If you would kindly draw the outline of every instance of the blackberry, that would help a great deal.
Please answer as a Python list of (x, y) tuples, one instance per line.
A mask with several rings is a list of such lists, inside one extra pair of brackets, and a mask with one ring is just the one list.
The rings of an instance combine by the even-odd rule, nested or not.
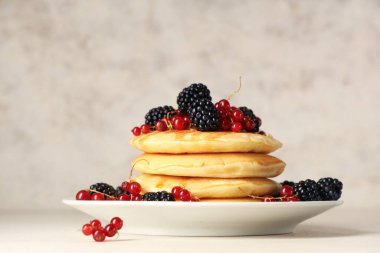
[(131, 194), (127, 191), (124, 191), (121, 186), (118, 186), (115, 191), (115, 197), (117, 197), (121, 194), (125, 194), (129, 195)]
[(249, 116), (249, 118), (255, 122), (255, 127), (250, 131), (253, 132), (259, 132), (259, 129), (261, 124), (261, 120), (254, 114), (252, 110), (245, 106), (244, 106), (237, 108), (240, 110), (241, 110), (244, 116)]
[(318, 184), (320, 188), (320, 193), (322, 200), (337, 200), (341, 197), (343, 185), (342, 182), (337, 179), (332, 179), (334, 178), (326, 177), (328, 178), (323, 178), (319, 179)]
[(149, 124), (152, 128), (158, 120), (159, 121), (165, 117), (166, 117), (169, 112), (173, 112), (174, 110), (175, 109), (171, 106), (170, 106), (164, 105), (166, 106), (161, 106), (150, 109), (148, 113), (145, 116), (145, 124)]
[(173, 195), (172, 194), (165, 191), (161, 191), (159, 192), (148, 192), (142, 195), (142, 201), (175, 201), (175, 199)]
[[(98, 192), (100, 192), (107, 195), (115, 197), (116, 192), (113, 186), (110, 185), (106, 183), (97, 183), (90, 186), (90, 190), (94, 190)], [(90, 191), (92, 195), (92, 193), (95, 193)]]
[(287, 186), (285, 185), (293, 187), (295, 184), (293, 181), (290, 181), (286, 180), (281, 183), (282, 186)]
[(209, 100), (205, 98), (204, 98), (194, 101), (194, 102), (189, 108), (190, 119), (192, 126), (194, 126), (197, 130), (202, 131), (215, 131), (218, 129), (219, 123), (219, 115), (213, 103)]
[(188, 108), (197, 100), (202, 99), (206, 99), (210, 101), (212, 100), (209, 89), (208, 90), (207, 86), (201, 83), (194, 83), (189, 86), (183, 89), (179, 94), (177, 98), (177, 102), (179, 111), (182, 113), (189, 113)]
[(301, 201), (317, 201), (321, 200), (320, 191), (320, 186), (313, 180), (308, 179), (304, 181), (301, 181), (293, 186), (293, 190), (296, 195), (298, 196)]

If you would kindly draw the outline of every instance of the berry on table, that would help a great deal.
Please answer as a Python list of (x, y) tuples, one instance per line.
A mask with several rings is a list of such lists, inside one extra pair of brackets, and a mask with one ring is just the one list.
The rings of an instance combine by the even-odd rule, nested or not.
[(115, 217), (111, 219), (110, 224), (114, 225), (117, 230), (120, 230), (123, 226), (123, 221), (122, 219), (118, 217)]
[(76, 200), (91, 200), (91, 194), (86, 190), (83, 190), (79, 191), (76, 195)]
[(93, 239), (97, 242), (101, 242), (105, 240), (106, 236), (105, 232), (102, 230), (96, 230), (93, 234)]
[(104, 229), (104, 231), (107, 237), (112, 237), (117, 233), (117, 229), (118, 230), (114, 224), (108, 224)]
[(141, 135), (141, 128), (137, 127), (134, 127), (132, 130), (132, 134), (135, 136), (137, 136)]
[(90, 224), (84, 224), (82, 228), (82, 231), (84, 235), (88, 236), (92, 234), (93, 234), (94, 230), (94, 227)]
[(95, 220), (90, 221), (90, 225), (94, 228), (94, 231), (100, 229), (101, 227), (101, 222), (99, 220), (95, 219)]

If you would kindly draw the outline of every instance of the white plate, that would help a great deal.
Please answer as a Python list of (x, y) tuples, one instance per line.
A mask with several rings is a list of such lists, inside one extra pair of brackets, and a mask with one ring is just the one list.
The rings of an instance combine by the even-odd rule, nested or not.
[(122, 231), (134, 234), (157, 235), (192, 236), (233, 236), (278, 234), (291, 233), (299, 223), (343, 203), (342, 201), (291, 202), (147, 202), (143, 201), (139, 202), (127, 201), (89, 201), (63, 200), (64, 203), (96, 218), (109, 221), (113, 217), (117, 216), (123, 219), (125, 225)]

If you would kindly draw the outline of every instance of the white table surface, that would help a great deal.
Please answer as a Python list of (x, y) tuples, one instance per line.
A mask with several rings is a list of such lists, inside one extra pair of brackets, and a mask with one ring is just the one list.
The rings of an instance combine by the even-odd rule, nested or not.
[(183, 237), (149, 236), (121, 234), (118, 239), (108, 239), (102, 243), (95, 242), (89, 237), (85, 237), (80, 230), (81, 226), (90, 220), (90, 217), (75, 210), (55, 211), (5, 211), (0, 212), (0, 252), (36, 252), (40, 253), (47, 252), (51, 253), (60, 252), (89, 252), (94, 253), (98, 252), (107, 253), (114, 252), (121, 253), (142, 252), (146, 253), (173, 252), (183, 253), (190, 252), (194, 253), (207, 252), (232, 252), (236, 253), (245, 252), (300, 252), (300, 251), (321, 253), (330, 252), (380, 252), (380, 210), (349, 210), (343, 205), (302, 223), (297, 228), (293, 234), (269, 236), (225, 237)]

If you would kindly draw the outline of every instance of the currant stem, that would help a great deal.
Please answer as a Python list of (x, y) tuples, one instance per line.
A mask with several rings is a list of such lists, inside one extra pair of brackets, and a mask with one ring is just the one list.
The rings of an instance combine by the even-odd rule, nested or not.
[(132, 166), (131, 171), (130, 169), (130, 174), (128, 180), (130, 180), (132, 176), (133, 171), (136, 164), (141, 161), (146, 161), (148, 164), (149, 166), (149, 161), (145, 159), (140, 159), (136, 161)]
[(239, 80), (239, 84), (238, 89), (234, 91), (231, 95), (228, 96), (227, 100), (231, 100), (233, 97), (235, 95), (240, 92), (240, 90), (242, 86), (242, 78), (240, 75)]

